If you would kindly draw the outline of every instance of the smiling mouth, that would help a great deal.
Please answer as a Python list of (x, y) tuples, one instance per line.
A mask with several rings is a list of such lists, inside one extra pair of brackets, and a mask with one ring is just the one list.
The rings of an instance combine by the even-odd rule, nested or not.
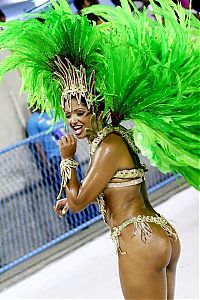
[(82, 126), (80, 125), (76, 125), (78, 126), (74, 126), (73, 128), (75, 135), (80, 135), (82, 132)]

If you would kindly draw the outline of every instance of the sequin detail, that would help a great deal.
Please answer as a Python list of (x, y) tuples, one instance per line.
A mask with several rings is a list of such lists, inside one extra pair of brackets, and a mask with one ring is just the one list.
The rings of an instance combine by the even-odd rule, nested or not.
[(121, 170), (117, 171), (114, 175), (113, 178), (131, 179), (134, 178), (143, 177), (145, 176), (144, 171), (143, 169), (139, 168), (132, 168), (134, 169)]
[(132, 129), (128, 130), (122, 126), (114, 127), (111, 125), (109, 125), (105, 127), (100, 131), (98, 132), (96, 137), (94, 139), (90, 140), (89, 141), (89, 150), (90, 156), (93, 156), (95, 152), (99, 145), (107, 135), (113, 132), (116, 132), (121, 135), (124, 139), (129, 145), (135, 153), (139, 153), (140, 152), (137, 146), (135, 145), (133, 137), (133, 131)]
[(106, 213), (107, 209), (106, 211), (106, 206), (104, 198), (104, 194), (102, 193), (100, 194), (99, 194), (97, 198), (96, 198), (99, 209), (99, 211), (102, 215), (104, 221), (107, 225), (106, 218)]
[(135, 179), (123, 182), (109, 182), (107, 185), (108, 188), (117, 188), (128, 187), (139, 184), (140, 183), (144, 181), (144, 179), (142, 178), (137, 178), (139, 179)]

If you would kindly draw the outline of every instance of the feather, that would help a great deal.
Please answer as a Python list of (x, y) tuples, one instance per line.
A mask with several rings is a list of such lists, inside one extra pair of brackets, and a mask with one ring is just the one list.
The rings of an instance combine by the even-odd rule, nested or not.
[(191, 11), (187, 11), (179, 5), (175, 5), (171, 0), (159, 0), (160, 7), (152, 0), (151, 2), (156, 21), (149, 19), (145, 10), (142, 14), (136, 9), (132, 15), (127, 8), (127, 1), (120, 1), (124, 4), (122, 8), (109, 8), (105, 6), (93, 6), (84, 10), (84, 14), (93, 13), (107, 20), (107, 26), (98, 28), (106, 35), (109, 31), (114, 33), (110, 34), (109, 46), (105, 50), (108, 61), (108, 68), (112, 74), (108, 72), (106, 85), (105, 104), (106, 109), (110, 108), (115, 111), (123, 114), (125, 119), (132, 119), (134, 123), (134, 136), (136, 145), (140, 148), (143, 154), (149, 158), (152, 165), (156, 166), (162, 171), (182, 174), (190, 184), (199, 189), (200, 168), (199, 164), (200, 160), (199, 154), (200, 150), (199, 129), (199, 81), (200, 75), (199, 71), (200, 55), (198, 44), (200, 24), (198, 20), (192, 15)]
[[(81, 64), (86, 70), (88, 79), (91, 73), (95, 70), (95, 90), (101, 94), (95, 101), (103, 100), (105, 104), (105, 114), (110, 109), (123, 115), (125, 120), (134, 120), (134, 137), (136, 145), (141, 149), (142, 153), (150, 159), (152, 165), (156, 166), (162, 171), (182, 174), (190, 184), (199, 189), (200, 168), (199, 163), (200, 142), (199, 137), (199, 103), (200, 53), (199, 46), (200, 22), (193, 16), (191, 11), (187, 11), (179, 5), (174, 4), (172, 0), (160, 0), (155, 2), (150, 0), (155, 20), (148, 18), (146, 10), (140, 13), (130, 0), (135, 13), (132, 13), (127, 0), (121, 0), (122, 7), (115, 8), (104, 5), (95, 5), (83, 10), (83, 15), (74, 15), (65, 0), (52, 1), (55, 8), (38, 15), (45, 20), (44, 25), (33, 18), (23, 21), (11, 21), (1, 25), (6, 29), (0, 32), (0, 50), (10, 50), (11, 55), (0, 64), (0, 77), (10, 70), (20, 68), (22, 76), (22, 89), (28, 93), (29, 101), (31, 105), (35, 103), (44, 110), (54, 109), (57, 118), (64, 116), (60, 104), (62, 89), (59, 79), (56, 75), (56, 65), (54, 61), (58, 55), (63, 62), (67, 58), (73, 65), (79, 69)], [(107, 21), (99, 25), (91, 24), (84, 15), (93, 13)], [(159, 2), (160, 6), (155, 3)]]
[(52, 1), (54, 8), (50, 8), (49, 10), (37, 15), (45, 20), (44, 24), (33, 18), (22, 21), (21, 20), (9, 21), (2, 25), (6, 29), (0, 32), (0, 47), (1, 51), (8, 50), (12, 53), (4, 60), (0, 64), (0, 79), (7, 72), (14, 69), (21, 69), (22, 85), (21, 91), (27, 92), (28, 96), (28, 100), (31, 105), (35, 104), (43, 110), (50, 111), (50, 109), (55, 110), (56, 118), (63, 117), (63, 113), (60, 105), (61, 95), (61, 86), (58, 79), (55, 75), (55, 70), (56, 66), (54, 60), (56, 56), (60, 56), (61, 59), (68, 58), (74, 65), (79, 67), (80, 63), (86, 66), (88, 74), (91, 74), (93, 68), (96, 72), (96, 81), (102, 81), (100, 77), (105, 76), (103, 69), (98, 67), (103, 61), (102, 51), (101, 34), (96, 27), (91, 25), (85, 16), (81, 18), (79, 15), (75, 15), (70, 11), (69, 6), (65, 0)]

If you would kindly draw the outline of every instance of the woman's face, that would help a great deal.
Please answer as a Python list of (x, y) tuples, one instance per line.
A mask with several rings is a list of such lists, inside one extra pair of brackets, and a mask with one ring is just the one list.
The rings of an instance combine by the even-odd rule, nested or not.
[(68, 121), (69, 126), (71, 127), (75, 135), (78, 139), (82, 139), (86, 137), (87, 137), (86, 128), (90, 128), (91, 126), (90, 122), (92, 114), (87, 108), (84, 104), (82, 104), (78, 105), (77, 101), (74, 99), (72, 99), (71, 104), (71, 112), (67, 105), (65, 105), (65, 109), (64, 112)]

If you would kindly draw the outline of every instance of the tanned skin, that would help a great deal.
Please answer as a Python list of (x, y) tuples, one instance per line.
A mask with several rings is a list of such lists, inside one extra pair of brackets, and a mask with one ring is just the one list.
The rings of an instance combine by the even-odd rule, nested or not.
[[(72, 176), (66, 189), (66, 198), (57, 201), (55, 208), (55, 212), (60, 216), (64, 215), (68, 209), (75, 213), (81, 211), (91, 203), (96, 201), (96, 198), (102, 191), (105, 196), (107, 211), (106, 220), (110, 228), (120, 225), (124, 221), (129, 218), (140, 215), (155, 215), (156, 213), (149, 201), (146, 191), (145, 183), (140, 184), (128, 187), (112, 188), (107, 188), (108, 182), (116, 182), (123, 181), (123, 179), (112, 179), (113, 175), (119, 170), (138, 167), (125, 142), (122, 137), (115, 133), (109, 133), (101, 143), (93, 156), (87, 173), (81, 185), (79, 183), (76, 175), (76, 171), (72, 168)], [(126, 251), (127, 255), (118, 255), (119, 273), (122, 290), (125, 299), (146, 300), (166, 299), (170, 300), (174, 298), (175, 278), (176, 267), (180, 252), (180, 242), (169, 237), (163, 229), (158, 225), (151, 223), (152, 237), (147, 243), (142, 242), (140, 234), (133, 237), (133, 225), (127, 226), (121, 233), (119, 238), (122, 251)], [(65, 107), (65, 113), (69, 124), (74, 131), (74, 135), (67, 134), (60, 139), (59, 146), (62, 159), (70, 158), (74, 158), (77, 146), (77, 138), (82, 139), (88, 137), (85, 129), (90, 127), (91, 113), (84, 104), (78, 105), (77, 100), (72, 100), (72, 106), (70, 111), (68, 107)]]

